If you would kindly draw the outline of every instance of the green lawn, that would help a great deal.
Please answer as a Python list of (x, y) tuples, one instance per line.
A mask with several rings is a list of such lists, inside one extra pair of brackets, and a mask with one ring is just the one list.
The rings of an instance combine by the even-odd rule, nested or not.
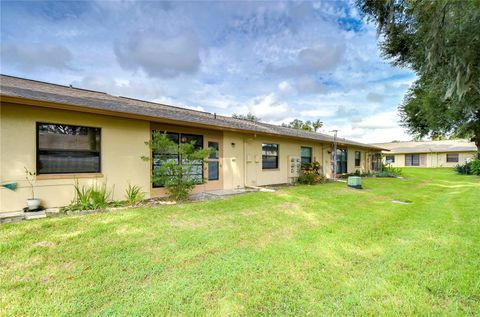
[[(0, 226), (0, 315), (166, 315), (420, 315), (479, 315), (480, 308), (480, 177), (456, 175), (451, 169), (409, 169), (404, 172), (406, 179), (365, 179), (363, 191), (346, 188), (344, 183), (285, 188), (273, 193), (252, 193), (223, 200), (164, 207), (138, 209), (82, 216), (54, 218)], [(392, 204), (393, 199), (414, 201), (411, 205)]]

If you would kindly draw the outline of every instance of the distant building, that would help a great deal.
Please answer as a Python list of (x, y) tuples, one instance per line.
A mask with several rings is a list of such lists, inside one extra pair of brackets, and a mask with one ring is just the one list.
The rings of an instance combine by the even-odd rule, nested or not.
[(378, 143), (373, 145), (391, 150), (389, 151), (382, 151), (384, 164), (385, 163), (395, 167), (415, 166), (422, 167), (453, 167), (458, 164), (462, 164), (469, 159), (473, 159), (477, 152), (477, 148), (474, 143), (466, 140), (443, 140), (439, 141), (433, 141), (417, 142), (413, 141), (405, 142)]

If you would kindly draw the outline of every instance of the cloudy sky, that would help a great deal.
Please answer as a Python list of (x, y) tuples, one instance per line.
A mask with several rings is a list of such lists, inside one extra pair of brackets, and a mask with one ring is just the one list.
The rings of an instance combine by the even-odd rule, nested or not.
[(398, 124), (397, 107), (415, 76), (411, 71), (392, 67), (380, 56), (375, 28), (361, 20), (359, 13), (351, 2), (145, 2), (132, 1), (64, 2), (10, 2), (1, 3), (0, 58), (1, 73), (5, 74), (102, 91), (112, 94), (149, 100), (223, 114), (252, 112), (266, 122), (275, 123), (288, 122), (295, 118), (306, 119), (321, 119), (325, 125), (322, 132), (338, 129), (341, 136), (367, 142), (377, 142), (411, 139)]

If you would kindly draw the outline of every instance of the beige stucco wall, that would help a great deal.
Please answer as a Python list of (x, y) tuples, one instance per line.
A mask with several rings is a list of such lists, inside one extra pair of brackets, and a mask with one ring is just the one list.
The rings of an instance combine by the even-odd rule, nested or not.
[[(230, 132), (224, 132), (224, 188), (228, 189), (246, 186), (259, 186), (275, 184), (284, 184), (292, 181), (288, 176), (288, 156), (300, 156), (301, 146), (312, 147), (314, 161), (323, 162), (323, 148), (322, 144), (310, 142), (304, 142), (291, 139), (263, 136), (257, 136), (250, 134), (245, 134)], [(272, 143), (279, 144), (279, 166), (277, 169), (267, 170), (262, 170), (262, 143)]]
[[(91, 177), (78, 179), (80, 185), (106, 182), (108, 188), (113, 191), (113, 198), (117, 200), (123, 200), (126, 187), (130, 184), (141, 186), (148, 194), (150, 186), (150, 163), (142, 161), (140, 156), (149, 154), (148, 149), (143, 142), (150, 137), (150, 122), (70, 111), (9, 104), (0, 104), (0, 183), (14, 182), (18, 183), (17, 191), (12, 191), (0, 186), (0, 212), (21, 210), (26, 204), (25, 200), (30, 197), (30, 191), (24, 178), (24, 166), (34, 172), (36, 168), (36, 122), (58, 123), (89, 126), (101, 128), (101, 174)], [(35, 195), (42, 200), (42, 205), (46, 207), (55, 207), (67, 205), (74, 196), (74, 177), (58, 179), (47, 179), (37, 180), (36, 184)]]
[[(458, 152), (459, 156), (459, 160), (457, 164), (457, 162), (447, 162), (447, 152), (441, 153), (426, 153), (420, 154), (426, 156), (425, 165), (419, 167), (430, 167), (434, 168), (439, 167), (454, 167), (458, 164), (464, 164), (468, 158), (469, 159), (474, 158), (476, 152)], [(395, 154), (395, 162), (390, 165), (396, 167), (405, 167), (405, 154)], [(386, 162), (386, 156), (392, 155), (387, 153), (383, 153), (383, 161)], [(453, 151), (449, 153), (454, 153)]]
[[(220, 180), (208, 182), (195, 188), (195, 192), (222, 188), (227, 189), (288, 183), (292, 181), (288, 174), (288, 156), (301, 156), (301, 146), (307, 146), (313, 148), (312, 159), (321, 163), (325, 177), (331, 177), (331, 145), (279, 137), (261, 136), (245, 133), (211, 130), (152, 123), (146, 121), (57, 109), (1, 103), (0, 108), (0, 184), (18, 182), (18, 188), (15, 192), (0, 186), (0, 212), (21, 210), (26, 204), (26, 200), (31, 194), (24, 177), (24, 166), (34, 172), (36, 168), (36, 122), (68, 124), (101, 128), (101, 173), (95, 174), (60, 175), (42, 175), (37, 178), (35, 196), (42, 199), (42, 205), (47, 208), (65, 206), (74, 198), (74, 185), (77, 180), (81, 186), (106, 183), (115, 200), (124, 200), (125, 190), (129, 184), (141, 186), (148, 196), (164, 195), (165, 191), (161, 189), (152, 189), (150, 184), (151, 162), (144, 162), (139, 158), (144, 155), (149, 157), (149, 148), (143, 143), (150, 138), (150, 130), (155, 129), (200, 134), (204, 136), (205, 147), (209, 140), (220, 142)], [(279, 168), (272, 170), (262, 170), (262, 143), (279, 143)], [(348, 146), (348, 173), (352, 173), (359, 168), (362, 172), (367, 170), (366, 150)], [(357, 168), (354, 163), (356, 149), (362, 153), (361, 166)]]
[[(347, 168), (347, 173), (353, 173), (358, 170), (363, 173), (367, 171), (366, 158), (366, 154), (365, 150), (359, 148), (353, 147), (348, 147), (347, 150), (347, 163), (348, 161)], [(361, 155), (360, 165), (358, 166), (355, 165), (355, 152), (358, 151), (362, 154)]]
[(222, 168), (223, 168), (224, 184), (224, 189), (230, 189), (243, 188), (244, 186), (245, 161), (244, 158), (244, 135), (242, 134), (230, 132), (224, 132), (224, 142), (223, 140), (224, 148), (224, 154)]

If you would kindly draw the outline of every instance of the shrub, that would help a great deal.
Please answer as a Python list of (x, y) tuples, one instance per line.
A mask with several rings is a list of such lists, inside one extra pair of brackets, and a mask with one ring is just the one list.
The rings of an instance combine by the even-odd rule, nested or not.
[(382, 169), (381, 171), (376, 173), (375, 175), (378, 177), (398, 177), (402, 175), (402, 170), (399, 168), (392, 167), (391, 165), (382, 165)]
[(390, 177), (394, 178), (399, 176), (395, 173), (387, 171), (381, 171), (376, 174), (377, 177)]
[(480, 177), (480, 159), (474, 159), (474, 160), (467, 162), (464, 164), (459, 164), (455, 166), (455, 168), (456, 172), (460, 174), (471, 175), (479, 175)]
[(319, 162), (313, 162), (306, 164), (303, 168), (302, 175), (300, 175), (297, 179), (297, 183), (311, 185), (321, 183), (325, 181), (325, 179), (321, 174), (321, 166)]
[(135, 205), (143, 200), (145, 196), (145, 192), (142, 191), (140, 186), (134, 185), (129, 184), (126, 190), (125, 196), (126, 200), (129, 205)]
[(480, 176), (480, 159), (476, 159), (470, 162), (470, 170), (473, 175), (477, 175)]
[(90, 198), (92, 209), (105, 209), (108, 204), (109, 199), (110, 201), (111, 192), (107, 191), (106, 184), (99, 185), (95, 184), (90, 190)]
[(471, 174), (470, 167), (470, 163), (468, 162), (464, 164), (457, 164), (454, 168), (457, 173), (460, 174), (468, 175)]
[(62, 209), (65, 211), (79, 211), (88, 210), (105, 209), (107, 206), (111, 196), (111, 192), (107, 190), (106, 184), (98, 185), (97, 184), (91, 187), (80, 186), (77, 181), (74, 186), (75, 190), (75, 196), (71, 203), (67, 206)]

